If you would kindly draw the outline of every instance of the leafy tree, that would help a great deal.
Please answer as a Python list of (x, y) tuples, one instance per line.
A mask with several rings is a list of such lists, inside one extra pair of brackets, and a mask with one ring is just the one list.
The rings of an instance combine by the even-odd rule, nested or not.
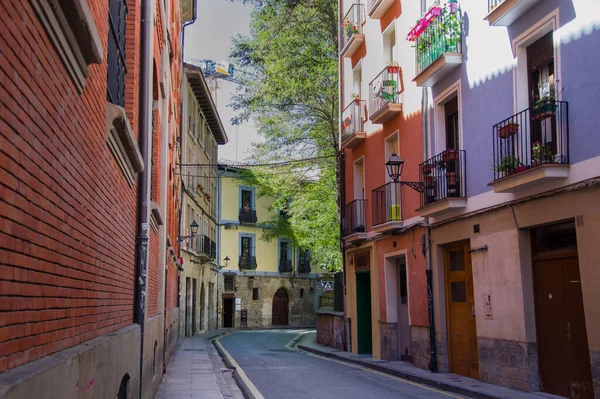
[(264, 141), (254, 145), (251, 160), (260, 164), (303, 158), (313, 159), (306, 162), (295, 162), (285, 165), (252, 168), (253, 181), (259, 188), (259, 194), (275, 197), (273, 209), (286, 209), (288, 217), (274, 217), (270, 222), (274, 228), (265, 230), (262, 238), (268, 241), (284, 235), (299, 245), (310, 250), (313, 265), (330, 270), (339, 270), (341, 266), (337, 196), (338, 106), (338, 83), (337, 0), (244, 0), (254, 6), (249, 35), (234, 37), (230, 58), (247, 73), (233, 98), (231, 106), (238, 111), (233, 123), (241, 123), (253, 119)]

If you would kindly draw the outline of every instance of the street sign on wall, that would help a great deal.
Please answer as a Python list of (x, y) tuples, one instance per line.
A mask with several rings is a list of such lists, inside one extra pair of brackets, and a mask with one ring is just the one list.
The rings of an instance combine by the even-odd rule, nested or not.
[(333, 292), (333, 281), (323, 281), (321, 282), (322, 284), (323, 292)]

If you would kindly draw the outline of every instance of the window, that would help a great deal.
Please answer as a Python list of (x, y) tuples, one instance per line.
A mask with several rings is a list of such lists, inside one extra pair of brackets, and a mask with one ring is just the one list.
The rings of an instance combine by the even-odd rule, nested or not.
[(454, 97), (444, 105), (445, 116), (446, 138), (446, 149), (459, 149), (459, 125), (458, 102), (458, 98)]
[(109, 0), (109, 16), (108, 21), (109, 27), (108, 31), (109, 39), (108, 37), (107, 76), (107, 101), (122, 107), (124, 106), (124, 100), (125, 86), (124, 82), (127, 71), (125, 61), (125, 26), (127, 10), (126, 0)]
[(225, 274), (224, 277), (224, 291), (234, 291), (235, 289), (235, 275), (233, 274)]
[(280, 244), (280, 260), (284, 262), (288, 260), (288, 250), (290, 246), (288, 242), (284, 241), (281, 241)]
[(259, 288), (253, 288), (252, 291), (252, 299), (254, 300), (258, 300), (259, 298)]
[(248, 211), (252, 210), (252, 192), (249, 190), (242, 190), (242, 205), (245, 211), (247, 207)]
[(253, 238), (244, 236), (241, 240), (241, 248), (242, 246), (241, 253), (242, 257), (250, 257), (252, 252), (252, 239)]
[(304, 295), (304, 288), (301, 288), (300, 291), (300, 297), (302, 298)]

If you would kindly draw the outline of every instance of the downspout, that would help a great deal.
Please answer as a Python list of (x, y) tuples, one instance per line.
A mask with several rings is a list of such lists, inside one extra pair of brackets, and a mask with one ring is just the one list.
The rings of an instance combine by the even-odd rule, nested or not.
[[(432, 278), (431, 255), (430, 230), (429, 223), (429, 217), (424, 217), (425, 227), (424, 246), (423, 250), (425, 255), (426, 265), (427, 298), (428, 308), (429, 329), (430, 351), (429, 369), (433, 372), (438, 372), (437, 355), (435, 336), (435, 325), (434, 312), (433, 289)], [(422, 126), (423, 148), (423, 160), (428, 159), (428, 147), (429, 143), (428, 128), (428, 89), (423, 87), (422, 94)]]
[(151, 35), (151, 13), (150, 0), (141, 0), (141, 9), (140, 50), (140, 86), (139, 109), (139, 145), (145, 168), (139, 173), (138, 188), (138, 223), (136, 243), (136, 256), (137, 260), (136, 275), (135, 322), (140, 325), (139, 399), (143, 398), (143, 373), (145, 322), (146, 284), (147, 274), (146, 270), (148, 243), (148, 179), (151, 173), (149, 158), (149, 128), (150, 108), (149, 104), (150, 96), (149, 92), (151, 83), (150, 79), (151, 45), (150, 41)]

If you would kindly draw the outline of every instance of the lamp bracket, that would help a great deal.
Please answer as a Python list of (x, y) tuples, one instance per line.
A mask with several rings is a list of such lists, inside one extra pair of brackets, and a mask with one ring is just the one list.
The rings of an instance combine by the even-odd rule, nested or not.
[(424, 192), (425, 187), (423, 182), (400, 181), (399, 181), (398, 183), (402, 185), (405, 185), (416, 191), (417, 191), (420, 193)]

